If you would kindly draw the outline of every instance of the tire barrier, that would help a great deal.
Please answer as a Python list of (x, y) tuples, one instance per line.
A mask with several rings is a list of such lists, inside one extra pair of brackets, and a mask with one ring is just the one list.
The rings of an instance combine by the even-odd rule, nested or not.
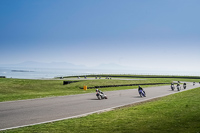
[(63, 81), (63, 85), (70, 84), (76, 82), (80, 82), (78, 81)]

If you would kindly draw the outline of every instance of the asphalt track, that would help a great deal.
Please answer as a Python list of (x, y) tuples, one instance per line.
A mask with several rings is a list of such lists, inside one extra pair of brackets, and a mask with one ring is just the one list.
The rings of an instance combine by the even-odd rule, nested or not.
[[(137, 89), (122, 90), (116, 91), (109, 91), (104, 93), (108, 96), (108, 99), (98, 100), (95, 93), (83, 94), (67, 96), (54, 97), (48, 98), (43, 98), (37, 99), (25, 100), (6, 102), (0, 102), (0, 131), (10, 129), (22, 127), (32, 125), (45, 123), (55, 121), (78, 117), (83, 116), (94, 113), (106, 111), (111, 110), (115, 108), (131, 104), (164, 96), (176, 93), (178, 92), (176, 88), (175, 91), (172, 91), (169, 85), (168, 86), (150, 87), (144, 88), (146, 92), (147, 96), (142, 98), (138, 95)], [(193, 87), (192, 83), (187, 83), (187, 90), (195, 88), (200, 87), (200, 85), (196, 83)], [(183, 87), (181, 87), (181, 91), (183, 91)]]

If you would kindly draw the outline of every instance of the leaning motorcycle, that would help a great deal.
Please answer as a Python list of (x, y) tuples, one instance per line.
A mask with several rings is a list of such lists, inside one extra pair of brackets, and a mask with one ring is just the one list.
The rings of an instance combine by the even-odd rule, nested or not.
[(175, 88), (173, 84), (171, 87), (171, 88), (173, 92)]
[(97, 92), (96, 95), (99, 100), (103, 99), (107, 99), (107, 96), (102, 92)]
[(139, 93), (140, 97), (146, 97), (146, 95), (145, 91), (141, 90), (139, 90)]
[(186, 89), (186, 85), (184, 83), (183, 88)]
[(181, 89), (180, 84), (178, 87), (177, 85), (177, 90), (180, 91)]

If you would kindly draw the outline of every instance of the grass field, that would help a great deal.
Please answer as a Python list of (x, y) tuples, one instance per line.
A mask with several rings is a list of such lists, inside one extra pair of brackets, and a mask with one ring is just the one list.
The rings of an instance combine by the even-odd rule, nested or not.
[(178, 133), (200, 133), (200, 101), (199, 103), (200, 95), (200, 88), (190, 90), (186, 91), (161, 98), (153, 100), (150, 102), (146, 102), (131, 106), (118, 109), (111, 111), (98, 114), (94, 114), (84, 117), (72, 119), (65, 120), (51, 123), (44, 124), (21, 128), (9, 130), (3, 132), (10, 133), (111, 133), (109, 132), (118, 133)]
[[(196, 89), (190, 90), (153, 100), (151, 102), (147, 102), (118, 109), (111, 111), (98, 114), (94, 114), (84, 117), (66, 120), (44, 124), (27, 127), (20, 128), (11, 130), (1, 131), (3, 133), (39, 133), (58, 133), (56, 132), (65, 133), (108, 133), (112, 132), (117, 133), (158, 133), (162, 132), (166, 133), (170, 132), (177, 133), (200, 133), (200, 101), (199, 103), (200, 95), (200, 88)], [(19, 79), (8, 79), (0, 78), (0, 101), (7, 101), (36, 98), (45, 97), (80, 94), (87, 93), (94, 93), (95, 89), (89, 89), (85, 91), (79, 88), (85, 85), (89, 86), (108, 85), (131, 84), (154, 83), (170, 83), (173, 81), (179, 81), (200, 82), (200, 77), (167, 77), (155, 76), (121, 75), (118, 77), (113, 76), (111, 80), (105, 79), (106, 75), (100, 79), (96, 79), (92, 76), (88, 76), (95, 79), (89, 79), (87, 80), (82, 79), (78, 80), (73, 77), (67, 77), (61, 80), (54, 79), (50, 80), (41, 80)], [(122, 87), (116, 87), (102, 88), (101, 91), (109, 91), (114, 90), (131, 89), (139, 87), (137, 86), (124, 86)], [(67, 85), (63, 85), (63, 81), (71, 80), (75, 81), (79, 81), (81, 82), (72, 83)], [(117, 78), (134, 79), (144, 79), (142, 80), (120, 80)], [(146, 86), (142, 86), (145, 88)]]
[[(48, 97), (58, 96), (69, 95), (88, 93), (92, 93), (95, 92), (95, 89), (89, 89), (85, 91), (79, 88), (81, 88), (85, 85), (89, 87), (105, 85), (115, 85), (132, 84), (153, 83), (170, 83), (173, 81), (187, 81), (194, 82), (192, 81), (198, 82), (200, 81), (197, 77), (193, 77), (194, 79), (191, 77), (183, 79), (183, 77), (163, 77), (157, 76), (159, 77), (153, 76), (142, 76), (136, 75), (138, 76), (132, 75), (113, 75), (112, 79), (105, 79), (106, 75), (102, 75), (102, 79), (97, 79), (93, 78), (96, 76), (87, 76), (93, 79), (91, 79), (86, 80), (82, 79), (79, 80), (75, 78), (74, 77), (73, 81), (78, 81), (80, 82), (72, 83), (67, 85), (63, 85), (63, 81), (65, 81), (72, 80), (69, 77), (61, 80), (54, 79), (50, 80), (40, 80), (22, 79), (18, 79), (0, 78), (0, 102), (5, 101), (19, 100), (26, 99), (30, 99)], [(133, 89), (139, 87), (137, 86), (124, 86), (122, 87), (117, 87), (101, 88), (102, 91), (123, 90), (121, 89)], [(138, 79), (143, 79), (141, 80), (120, 80), (117, 78), (121, 77), (119, 78)], [(148, 86), (144, 86), (142, 87), (146, 87)]]

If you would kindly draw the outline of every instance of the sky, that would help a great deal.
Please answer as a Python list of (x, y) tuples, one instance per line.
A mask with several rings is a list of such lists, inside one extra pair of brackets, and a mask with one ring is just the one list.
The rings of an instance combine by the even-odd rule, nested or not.
[(0, 0), (0, 39), (1, 53), (0, 64), (10, 64), (19, 63), (27, 61), (32, 61), (48, 63), (53, 62), (68, 62), (76, 65), (95, 66), (102, 64), (114, 63), (119, 65), (137, 68), (141, 67), (147, 69), (164, 70), (169, 70), (200, 71), (200, 24), (199, 9), (200, 0)]

